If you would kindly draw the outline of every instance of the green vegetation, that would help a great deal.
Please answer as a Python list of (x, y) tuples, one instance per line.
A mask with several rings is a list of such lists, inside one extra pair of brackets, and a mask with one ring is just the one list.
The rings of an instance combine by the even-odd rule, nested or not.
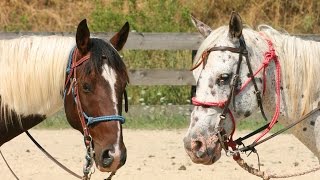
[[(159, 130), (164, 129), (177, 129), (188, 128), (190, 119), (189, 117), (191, 110), (191, 106), (179, 106), (169, 105), (169, 109), (167, 106), (145, 106), (133, 106), (129, 108), (129, 112), (123, 115), (126, 117), (126, 122), (122, 127), (129, 129), (147, 129), (151, 130), (155, 129)], [(53, 117), (49, 118), (37, 126), (35, 128), (42, 129), (62, 129), (71, 128), (67, 121), (63, 112), (59, 112), (58, 114)], [(240, 121), (237, 125), (237, 130), (254, 130), (266, 124), (265, 120), (262, 120), (260, 116), (254, 115), (253, 117)], [(271, 131), (274, 133), (284, 127), (277, 123)], [(253, 118), (259, 119), (261, 120), (251, 119)]]
[[(183, 32), (190, 31), (193, 27), (189, 19), (189, 9), (186, 7), (181, 7), (180, 1), (151, 0), (141, 6), (138, 1), (133, 0), (129, 1), (119, 0), (105, 6), (102, 5), (101, 1), (97, 1), (98, 5), (91, 15), (92, 21), (90, 26), (93, 31), (104, 31), (108, 30), (112, 31), (119, 29), (119, 24), (123, 24), (126, 20), (130, 22), (131, 30), (139, 32)], [(121, 52), (128, 67), (132, 69), (152, 68), (157, 69), (189, 69), (191, 66), (191, 51), (153, 51), (133, 50)], [(182, 86), (165, 86), (151, 87), (145, 86), (135, 87), (129, 86), (128, 91), (130, 99), (130, 104), (156, 105), (173, 104), (186, 104), (188, 99), (190, 98), (190, 87)], [(129, 13), (123, 13), (123, 11), (131, 12)]]
[[(123, 126), (124, 128), (133, 129), (178, 129), (185, 128), (188, 126), (189, 122), (189, 117), (184, 115), (174, 114), (169, 115), (157, 114), (148, 114), (150, 115), (131, 116), (125, 115), (126, 117), (126, 122)], [(63, 129), (70, 128), (70, 126), (67, 121), (63, 113), (59, 113), (59, 115), (47, 119), (35, 127), (38, 129)]]
[[(190, 106), (170, 106), (170, 109), (166, 106), (145, 106), (147, 105), (142, 106), (138, 105), (138, 106), (129, 106), (129, 112), (124, 114), (126, 118), (126, 122), (123, 126), (124, 128), (133, 129), (178, 129), (185, 128), (189, 125)], [(46, 129), (60, 129), (71, 128), (67, 121), (64, 113), (60, 112), (54, 116), (46, 120), (37, 126), (35, 127), (41, 129), (45, 128)]]
[(66, 118), (64, 113), (62, 111), (56, 114), (56, 115), (45, 120), (36, 126), (35, 128), (40, 129), (66, 129), (71, 127), (68, 122)]
[[(240, 121), (238, 125), (237, 126), (237, 130), (254, 130), (261, 127), (265, 125), (266, 123), (263, 119), (259, 120), (256, 120), (250, 118)], [(283, 128), (283, 126), (281, 124), (277, 123), (271, 130), (272, 133), (276, 132)]]

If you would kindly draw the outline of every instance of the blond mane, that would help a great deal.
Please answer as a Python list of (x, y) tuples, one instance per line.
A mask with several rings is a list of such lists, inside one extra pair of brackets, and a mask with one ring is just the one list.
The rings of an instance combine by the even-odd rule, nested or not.
[(20, 115), (24, 115), (37, 114), (49, 116), (53, 114), (63, 107), (63, 102), (61, 93), (63, 92), (65, 76), (65, 71), (70, 51), (75, 44), (75, 39), (70, 37), (48, 36), (41, 37), (32, 36), (28, 37), (22, 37), (17, 39), (5, 40), (0, 40), (0, 94), (1, 100), (0, 109), (1, 109), (0, 113), (6, 113), (5, 108), (13, 111)]

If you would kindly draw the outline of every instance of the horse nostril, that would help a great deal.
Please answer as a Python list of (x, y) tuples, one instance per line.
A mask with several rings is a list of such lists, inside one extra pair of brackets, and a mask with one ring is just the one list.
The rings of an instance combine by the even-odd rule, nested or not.
[(203, 144), (201, 141), (194, 141), (194, 143), (195, 143), (193, 148), (194, 148), (195, 151), (199, 151)]
[(109, 167), (112, 163), (114, 159), (114, 157), (109, 154), (109, 150), (105, 150), (102, 155), (102, 166), (105, 168)]

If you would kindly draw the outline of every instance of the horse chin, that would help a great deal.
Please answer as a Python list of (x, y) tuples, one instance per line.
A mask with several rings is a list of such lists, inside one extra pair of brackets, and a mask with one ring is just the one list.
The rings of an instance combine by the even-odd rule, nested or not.
[(211, 165), (218, 161), (220, 159), (221, 155), (222, 147), (220, 143), (217, 143), (216, 146), (212, 152), (209, 152), (209, 154), (212, 154), (210, 160), (209, 160), (206, 162), (205, 162), (201, 164), (207, 165)]
[(220, 159), (221, 155), (222, 147), (220, 143), (218, 143), (217, 142), (216, 147), (213, 153), (215, 158), (213, 158), (212, 163), (212, 164), (216, 162)]
[(98, 165), (96, 166), (97, 168), (100, 172), (114, 172), (118, 169), (104, 168)]
[(119, 166), (115, 165), (115, 163), (114, 163), (109, 167), (105, 168), (101, 166), (96, 162), (96, 166), (99, 171), (102, 172), (116, 172), (118, 170)]

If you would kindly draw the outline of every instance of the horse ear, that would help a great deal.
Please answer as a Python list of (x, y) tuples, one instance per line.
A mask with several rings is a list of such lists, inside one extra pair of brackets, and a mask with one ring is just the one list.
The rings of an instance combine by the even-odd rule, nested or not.
[(120, 31), (115, 34), (110, 40), (111, 43), (117, 51), (120, 51), (122, 49), (126, 42), (128, 37), (130, 27), (128, 22), (126, 22), (123, 26)]
[(90, 32), (88, 28), (86, 18), (79, 23), (79, 24), (77, 28), (76, 37), (76, 41), (77, 47), (82, 54), (86, 54), (89, 50), (90, 36)]
[(237, 38), (239, 39), (241, 37), (242, 33), (243, 26), (242, 21), (240, 16), (237, 12), (233, 11), (231, 15), (231, 17), (229, 23), (229, 36), (232, 38)]
[(210, 34), (212, 31), (212, 30), (209, 26), (197, 19), (191, 14), (190, 15), (192, 22), (194, 25), (202, 35), (205, 38), (210, 35)]

